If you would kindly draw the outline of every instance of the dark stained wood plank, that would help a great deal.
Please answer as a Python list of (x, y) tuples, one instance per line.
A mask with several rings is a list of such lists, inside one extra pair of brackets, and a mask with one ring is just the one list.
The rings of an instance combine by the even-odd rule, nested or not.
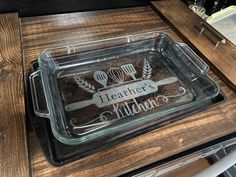
[[(153, 1), (152, 4), (153, 9), (163, 16), (167, 21), (171, 23), (176, 30), (193, 46), (203, 55), (208, 63), (216, 70), (218, 75), (236, 92), (236, 46), (231, 43), (226, 39), (226, 44), (220, 44), (214, 51), (214, 48), (216, 43), (216, 39), (215, 35), (211, 32), (207, 32), (208, 30), (201, 35), (199, 35), (201, 27), (201, 22), (205, 21), (202, 19), (191, 10), (187, 8), (185, 4), (179, 0), (171, 0), (167, 1)], [(214, 28), (210, 27), (210, 31), (216, 31)]]
[(145, 8), (133, 8), (132, 11), (122, 9), (90, 12), (74, 13), (62, 15), (55, 15), (42, 17), (22, 18), (22, 24), (24, 29), (22, 33), (24, 37), (24, 47), (35, 50), (42, 48), (53, 47), (70, 44), (74, 44), (83, 41), (83, 42), (88, 41), (104, 38), (114, 37), (119, 36), (122, 34), (129, 34), (153, 30), (153, 25), (158, 26), (158, 30), (167, 28), (167, 25), (156, 16), (155, 16), (153, 11), (147, 11), (147, 7)]
[[(210, 109), (154, 131), (143, 135), (98, 153), (59, 168), (53, 167), (48, 163), (40, 148), (36, 138), (32, 131), (30, 134), (30, 142), (29, 140), (31, 158), (32, 176), (116, 176), (138, 168), (198, 145), (236, 131), (236, 96), (212, 71), (211, 74), (220, 85), (227, 98), (226, 102)], [(168, 25), (164, 22), (148, 7), (140, 7), (138, 8), (133, 8), (91, 12), (66, 14), (27, 18), (22, 18), (22, 30), (24, 46), (23, 45), (25, 75), (27, 72), (29, 63), (36, 58), (43, 50), (49, 47), (53, 47), (104, 38), (118, 36), (147, 31), (160, 30), (168, 33), (178, 41), (181, 39), (168, 27)]]
[(25, 177), (29, 176), (29, 163), (27, 146), (25, 119), (24, 94), (23, 87), (23, 71), (21, 54), (20, 41), (19, 20), (17, 14), (0, 14), (0, 176), (5, 177), (11, 177), (15, 176), (20, 177)]

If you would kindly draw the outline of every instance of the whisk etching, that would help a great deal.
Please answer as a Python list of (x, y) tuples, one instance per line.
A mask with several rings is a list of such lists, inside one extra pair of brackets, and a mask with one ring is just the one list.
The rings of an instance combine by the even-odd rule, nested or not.
[(122, 69), (114, 67), (112, 68), (110, 68), (107, 72), (108, 76), (113, 80), (119, 84), (124, 82), (124, 74), (122, 70)]

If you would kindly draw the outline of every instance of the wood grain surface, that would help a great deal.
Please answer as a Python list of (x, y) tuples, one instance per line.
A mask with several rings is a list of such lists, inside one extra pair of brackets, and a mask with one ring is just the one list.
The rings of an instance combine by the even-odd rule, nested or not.
[[(47, 161), (41, 150), (35, 135), (31, 131), (29, 140), (31, 165), (32, 176), (84, 176), (90, 176), (94, 177), (101, 176), (116, 176), (138, 168), (167, 157), (190, 148), (204, 143), (222, 136), (236, 131), (236, 96), (212, 71), (211, 74), (221, 87), (226, 96), (227, 101), (206, 111), (197, 114), (172, 124), (133, 139), (103, 151), (61, 167), (53, 167)], [(179, 41), (181, 40), (157, 14), (149, 7), (140, 7), (136, 8), (132, 8), (112, 10), (66, 14), (48, 16), (25, 18), (22, 19), (22, 31), (25, 75), (26, 74), (30, 63), (33, 60), (44, 50), (49, 47), (53, 47), (93, 40), (147, 31), (159, 30), (167, 32), (175, 39)]]
[(24, 95), (23, 84), (23, 71), (21, 54), (20, 41), (20, 30), (18, 15), (16, 14), (0, 14), (0, 177), (24, 177), (29, 176), (29, 165), (26, 134), (25, 119)]
[[(184, 3), (179, 0), (170, 0), (168, 1), (153, 1), (152, 4), (153, 9), (157, 11), (160, 14), (180, 33), (182, 37), (188, 41), (190, 45), (195, 47), (205, 57), (207, 62), (216, 70), (218, 75), (236, 92), (236, 46), (231, 43), (225, 38), (227, 43), (221, 44), (215, 49), (216, 41), (218, 40), (216, 36), (211, 32), (207, 32), (207, 30), (200, 36), (200, 31), (201, 27), (200, 23), (205, 21), (193, 12), (193, 11), (186, 7)], [(217, 31), (211, 27), (210, 30), (213, 31)]]

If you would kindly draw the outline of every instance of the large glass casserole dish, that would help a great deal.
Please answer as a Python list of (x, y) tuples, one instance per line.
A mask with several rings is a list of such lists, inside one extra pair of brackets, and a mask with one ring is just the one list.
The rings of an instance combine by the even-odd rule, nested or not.
[[(181, 117), (202, 108), (206, 107), (210, 103), (212, 98), (216, 97), (219, 93), (219, 87), (207, 74), (209, 68), (186, 44), (176, 43), (165, 33), (153, 32), (138, 34), (97, 41), (47, 50), (40, 55), (38, 60), (39, 70), (31, 74), (29, 78), (33, 104), (35, 115), (42, 117), (49, 118), (53, 134), (62, 143), (71, 145), (96, 144), (108, 143), (136, 133), (156, 125), (164, 121), (170, 121), (175, 118)], [(38, 85), (42, 86), (44, 96), (39, 96), (40, 87)], [(42, 106), (42, 102), (46, 102), (46, 107)]]

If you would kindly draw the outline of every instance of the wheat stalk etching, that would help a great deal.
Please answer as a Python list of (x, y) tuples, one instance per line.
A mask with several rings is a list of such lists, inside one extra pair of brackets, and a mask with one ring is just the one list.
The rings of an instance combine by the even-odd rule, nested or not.
[(77, 75), (75, 75), (74, 78), (75, 82), (77, 83), (79, 87), (86, 91), (90, 93), (95, 93), (96, 91), (94, 86), (79, 76)]
[(146, 80), (150, 78), (152, 73), (152, 68), (148, 61), (149, 60), (144, 59), (143, 68), (142, 78)]

